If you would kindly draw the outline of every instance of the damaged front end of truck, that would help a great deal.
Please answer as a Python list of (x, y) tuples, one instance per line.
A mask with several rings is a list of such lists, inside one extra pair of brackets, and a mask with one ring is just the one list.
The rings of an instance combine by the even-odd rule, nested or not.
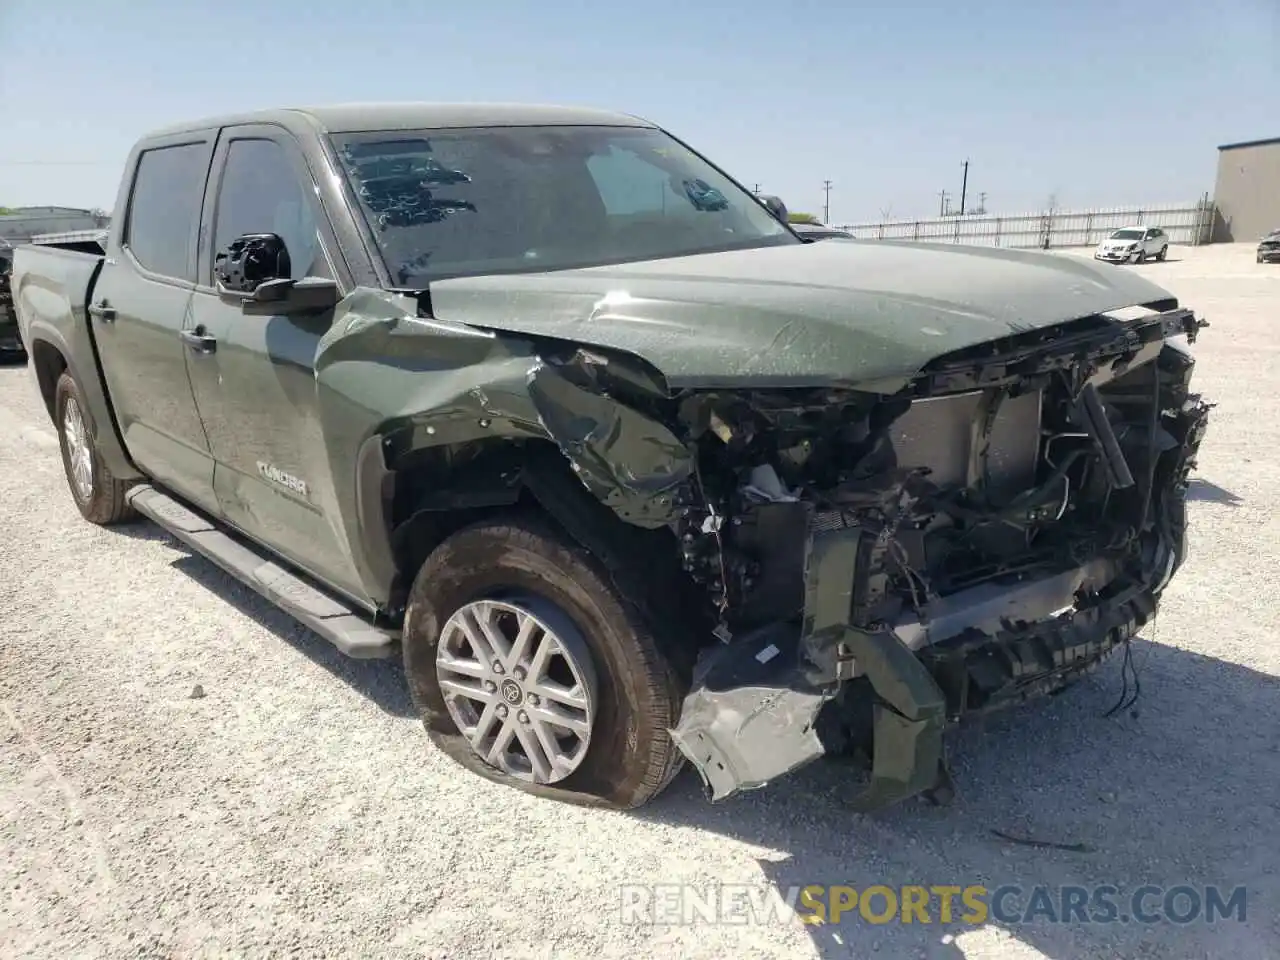
[(1161, 593), (1185, 557), (1185, 489), (1207, 422), (1208, 406), (1189, 390), (1193, 360), (1187, 348), (1202, 324), (1189, 310), (1137, 310), (1047, 328), (939, 357), (893, 394), (855, 389), (688, 391), (664, 402), (655, 385), (608, 381), (608, 359), (580, 350), (561, 361), (544, 361), (529, 381), (541, 421), (587, 488), (631, 525), (672, 530), (684, 570), (708, 598), (704, 634), (716, 638), (704, 650), (673, 739), (700, 774), (713, 801), (762, 785), (826, 753), (860, 745), (872, 758), (871, 784), (854, 805), (869, 809), (947, 787), (942, 735), (949, 722), (1057, 690), (1098, 665), (1154, 617)]
[[(386, 410), (390, 392), (402, 413), (381, 440), (392, 472), (433, 451), (474, 466), (464, 492), (474, 504), (515, 503), (527, 490), (589, 549), (606, 552), (620, 591), (660, 614), (665, 595), (644, 585), (669, 570), (680, 588), (679, 632), (700, 647), (679, 723), (669, 733), (716, 801), (759, 786), (824, 755), (859, 747), (871, 756), (871, 784), (854, 804), (868, 810), (919, 794), (944, 795), (943, 732), (951, 722), (1060, 689), (1120, 648), (1155, 615), (1161, 594), (1185, 558), (1185, 487), (1206, 427), (1209, 406), (1189, 390), (1194, 360), (1188, 348), (1204, 321), (1166, 301), (1044, 326), (944, 353), (906, 377), (850, 385), (673, 387), (656, 367), (629, 351), (439, 320), (425, 297), (415, 320), (387, 300), (385, 320), (367, 303), (332, 333), (317, 374), (331, 395), (383, 391), (361, 406)], [(341, 359), (373, 352), (384, 358), (375, 382)], [(423, 379), (419, 363), (389, 361), (424, 351), (438, 357), (438, 372)], [(457, 493), (419, 510), (450, 510), (461, 502)], [(567, 509), (573, 489), (598, 512)], [(499, 449), (500, 477), (478, 453)], [(412, 540), (412, 522), (391, 537)], [(547, 482), (562, 467), (568, 485)]]
[(1201, 324), (1189, 310), (1139, 310), (1127, 316), (1099, 316), (953, 353), (933, 361), (901, 391), (890, 396), (839, 390), (710, 394), (688, 398), (681, 413), (698, 447), (698, 480), (678, 524), (687, 570), (713, 594), (723, 643), (706, 652), (673, 737), (716, 800), (755, 787), (822, 755), (857, 743), (872, 756), (871, 782), (855, 804), (866, 810), (948, 786), (941, 738), (948, 722), (1057, 690), (1102, 661), (1154, 617), (1161, 593), (1185, 557), (1185, 489), (1207, 422), (1208, 406), (1188, 390), (1194, 360), (1178, 338), (1193, 342)]

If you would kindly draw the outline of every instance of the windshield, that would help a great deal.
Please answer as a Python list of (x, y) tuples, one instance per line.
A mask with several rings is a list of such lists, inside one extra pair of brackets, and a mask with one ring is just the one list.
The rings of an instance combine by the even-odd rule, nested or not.
[(333, 136), (333, 144), (395, 284), (420, 289), (432, 280), (455, 276), (563, 269), (778, 244), (800, 244), (757, 200), (664, 132), (648, 128), (590, 126), (550, 126), (363, 133)]
[(1143, 236), (1143, 230), (1127, 229), (1122, 229), (1113, 233), (1110, 238), (1114, 240), (1140, 240)]

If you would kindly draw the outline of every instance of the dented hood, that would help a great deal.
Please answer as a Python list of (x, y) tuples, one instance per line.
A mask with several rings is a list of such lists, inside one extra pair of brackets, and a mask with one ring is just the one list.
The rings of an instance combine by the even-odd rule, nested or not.
[(1171, 299), (1170, 293), (1134, 274), (1075, 257), (950, 245), (855, 241), (779, 246), (570, 270), (441, 280), (431, 285), (432, 310), (437, 318), (504, 331), (562, 339), (636, 354), (660, 370), (672, 387), (875, 385), (882, 389), (912, 377), (928, 361), (949, 352), (1013, 334), (1127, 306)]

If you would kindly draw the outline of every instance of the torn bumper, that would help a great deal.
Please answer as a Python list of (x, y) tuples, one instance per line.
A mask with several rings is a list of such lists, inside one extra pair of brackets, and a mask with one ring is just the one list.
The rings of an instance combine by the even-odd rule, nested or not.
[(804, 623), (775, 623), (715, 649), (699, 669), (672, 738), (702, 777), (711, 801), (756, 788), (821, 756), (826, 751), (819, 716), (848, 680), (865, 677), (872, 691), (872, 781), (852, 805), (867, 811), (946, 785), (942, 735), (948, 722), (1053, 692), (1094, 668), (1155, 616), (1159, 597), (1186, 556), (1185, 479), (1205, 429), (1208, 408), (1192, 402), (1183, 414), (1183, 458), (1139, 550), (1120, 561), (1095, 558), (1070, 571), (989, 591), (975, 590), (946, 599), (922, 621), (857, 624), (852, 620), (867, 532), (854, 528), (811, 533), (806, 575)]
[[(950, 625), (949, 633), (958, 629), (956, 607), (948, 607), (937, 620), (861, 629), (846, 621), (809, 632), (798, 624), (773, 624), (716, 649), (700, 671), (672, 738), (700, 773), (712, 801), (760, 786), (823, 755), (827, 750), (819, 734), (819, 714), (846, 681), (865, 676), (874, 692), (871, 784), (853, 805), (862, 809), (880, 808), (941, 785), (945, 725), (969, 713), (990, 710), (1051, 692), (1093, 668), (1151, 618), (1157, 605), (1153, 584), (1134, 584), (1088, 607), (1003, 628), (987, 624), (985, 615), (939, 642), (915, 650), (908, 644)], [(817, 596), (834, 608), (842, 594), (846, 612), (856, 571), (832, 558), (852, 554), (858, 538), (853, 530), (816, 534), (810, 570)], [(1042, 589), (1030, 592), (1047, 605), (1060, 583), (1089, 579), (1091, 564), (1066, 577), (1046, 578)], [(1012, 587), (1002, 606), (1016, 605), (1030, 612), (1021, 590)], [(1164, 546), (1164, 575), (1173, 554), (1172, 545)], [(977, 618), (983, 606), (962, 608)], [(813, 611), (806, 608), (806, 627)]]

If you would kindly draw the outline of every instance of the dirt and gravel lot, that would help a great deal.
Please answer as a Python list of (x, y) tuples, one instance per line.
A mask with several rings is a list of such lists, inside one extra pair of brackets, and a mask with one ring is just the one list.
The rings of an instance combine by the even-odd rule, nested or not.
[[(818, 764), (763, 792), (709, 807), (689, 771), (652, 807), (632, 815), (586, 811), (529, 798), (467, 775), (432, 750), (412, 714), (397, 665), (352, 663), (148, 524), (107, 532), (80, 521), (65, 486), (53, 430), (25, 368), (0, 368), (0, 956), (53, 958), (146, 956), (717, 957), (1272, 957), (1280, 955), (1280, 746), (1280, 600), (1280, 268), (1255, 265), (1251, 246), (1174, 250), (1168, 263), (1132, 267), (1165, 284), (1213, 323), (1197, 344), (1199, 389), (1218, 404), (1193, 488), (1191, 559), (1170, 589), (1158, 621), (1135, 646), (1142, 695), (1133, 712), (1103, 718), (1120, 693), (1119, 657), (1068, 695), (961, 730), (951, 743), (959, 796), (948, 810), (915, 802), (869, 817), (845, 808), (846, 777), (835, 764)], [(807, 884), (1020, 884), (1248, 886), (1246, 922), (939, 925), (872, 925), (854, 915), (833, 926), (780, 922), (663, 927), (621, 923), (621, 885), (745, 883), (762, 892)], [(1084, 848), (1044, 849), (1006, 843), (992, 829)]]

